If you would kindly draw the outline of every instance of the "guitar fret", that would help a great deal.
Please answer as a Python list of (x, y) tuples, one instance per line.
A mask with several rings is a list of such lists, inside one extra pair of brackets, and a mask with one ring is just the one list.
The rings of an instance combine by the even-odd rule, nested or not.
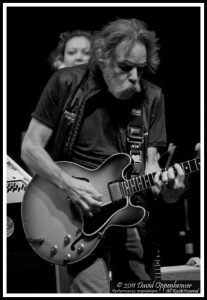
[(130, 194), (133, 194), (134, 193), (133, 188), (131, 184), (131, 180), (127, 180), (129, 188)]
[(147, 187), (151, 187), (149, 180), (149, 179), (148, 175), (143, 176), (145, 177), (145, 182)]
[(134, 178), (136, 186), (137, 192), (140, 191), (140, 187), (139, 186), (137, 177), (135, 178)]
[(126, 194), (128, 195), (132, 194), (130, 192), (130, 188), (128, 182), (129, 181), (124, 181), (125, 188), (126, 190)]
[(143, 184), (144, 189), (146, 189), (146, 184), (144, 178), (144, 176), (141, 176), (142, 186)]
[(181, 165), (183, 165), (183, 168), (185, 172), (185, 174), (187, 174), (191, 172), (191, 168), (189, 162), (187, 162), (189, 161), (185, 162)]
[(154, 185), (154, 182), (153, 177), (154, 179), (153, 175), (154, 174), (148, 174), (149, 181), (151, 186)]
[(189, 161), (189, 162), (191, 170), (191, 172), (197, 171), (198, 169), (196, 163), (196, 161), (194, 160), (193, 160)]
[(130, 194), (133, 194), (133, 189), (131, 185), (131, 180), (127, 180), (129, 188)]
[(197, 170), (200, 170), (200, 158), (198, 158), (194, 161), (196, 162)]
[(120, 186), (121, 188), (123, 197), (127, 195), (127, 191), (125, 187), (124, 182), (121, 182)]
[(138, 177), (136, 178), (139, 189), (141, 191), (143, 188), (140, 177)]
[(131, 182), (131, 186), (134, 194), (135, 192), (136, 194), (137, 190), (135, 180), (133, 177), (130, 181)]

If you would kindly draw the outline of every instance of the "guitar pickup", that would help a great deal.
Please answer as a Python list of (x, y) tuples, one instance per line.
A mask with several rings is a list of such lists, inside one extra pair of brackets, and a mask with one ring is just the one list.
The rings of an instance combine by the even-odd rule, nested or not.
[(123, 197), (121, 191), (119, 182), (112, 182), (111, 184), (110, 182), (108, 186), (110, 194), (112, 201), (114, 201), (121, 200)]

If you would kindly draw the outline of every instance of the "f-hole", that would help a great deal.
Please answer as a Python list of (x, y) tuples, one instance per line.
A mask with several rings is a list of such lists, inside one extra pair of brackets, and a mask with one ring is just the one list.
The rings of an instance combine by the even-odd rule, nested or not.
[(71, 250), (73, 250), (74, 252), (75, 248), (75, 244), (84, 237), (84, 236), (83, 232), (71, 245)]

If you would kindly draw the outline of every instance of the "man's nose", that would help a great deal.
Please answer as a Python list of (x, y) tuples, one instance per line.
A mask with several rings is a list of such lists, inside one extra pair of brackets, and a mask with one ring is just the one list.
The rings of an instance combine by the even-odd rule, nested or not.
[(129, 81), (133, 83), (139, 82), (139, 77), (138, 73), (137, 68), (133, 68), (130, 72), (129, 77)]
[(130, 72), (129, 76), (129, 80), (134, 86), (137, 92), (140, 92), (141, 90), (140, 82), (140, 78), (137, 68), (133, 68)]

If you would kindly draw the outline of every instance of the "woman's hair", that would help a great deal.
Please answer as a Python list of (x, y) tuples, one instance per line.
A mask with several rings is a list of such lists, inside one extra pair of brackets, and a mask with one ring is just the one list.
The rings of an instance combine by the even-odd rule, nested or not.
[(123, 44), (127, 53), (133, 46), (136, 42), (140, 42), (146, 47), (147, 55), (147, 70), (153, 73), (157, 70), (160, 62), (158, 51), (159, 49), (158, 40), (154, 31), (149, 31), (146, 24), (142, 21), (135, 19), (118, 19), (106, 25), (102, 30), (96, 32), (94, 36), (93, 46), (92, 51), (92, 62), (100, 64), (104, 60), (109, 58), (113, 58), (115, 51), (116, 46), (121, 42), (125, 42)]
[(88, 40), (92, 42), (92, 39), (93, 37), (91, 32), (82, 30), (76, 30), (72, 31), (69, 31), (61, 33), (59, 36), (60, 39), (56, 48), (51, 53), (48, 60), (53, 70), (57, 68), (55, 65), (55, 62), (58, 61), (63, 61), (65, 48), (67, 41), (74, 37), (78, 37), (82, 36), (87, 38)]

